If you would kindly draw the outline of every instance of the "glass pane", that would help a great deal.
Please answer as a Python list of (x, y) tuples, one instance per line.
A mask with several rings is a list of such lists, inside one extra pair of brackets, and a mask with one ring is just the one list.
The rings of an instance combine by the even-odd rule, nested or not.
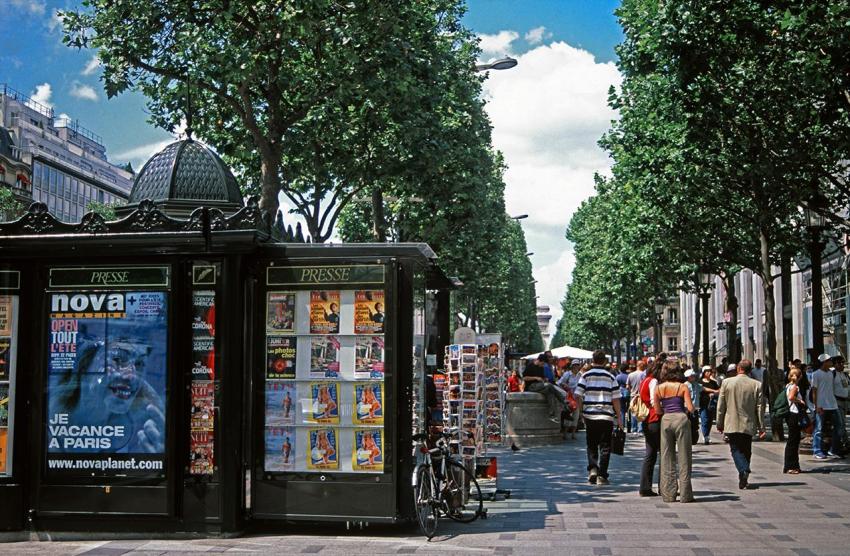
[(0, 295), (0, 476), (10, 476), (12, 472), (15, 418), (15, 398), (17, 351), (17, 330), (18, 296), (8, 295)]

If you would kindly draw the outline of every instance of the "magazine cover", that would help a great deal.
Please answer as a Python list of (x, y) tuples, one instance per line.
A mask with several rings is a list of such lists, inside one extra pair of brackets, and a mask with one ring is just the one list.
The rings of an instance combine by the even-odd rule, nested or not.
[(356, 383), (353, 385), (354, 389), (354, 400), (353, 423), (358, 425), (367, 424), (383, 424), (384, 418), (383, 404), (384, 400), (383, 382), (369, 382), (367, 383)]
[(265, 426), (272, 427), (295, 423), (297, 409), (296, 405), (297, 401), (296, 383), (288, 381), (266, 381), (265, 388)]
[(7, 447), (8, 429), (4, 428), (0, 428), (0, 474), (5, 474), (7, 471)]
[(354, 436), (352, 460), (352, 467), (354, 471), (383, 471), (383, 455), (382, 432), (380, 429), (353, 429)]
[(11, 338), (0, 338), (0, 381), (6, 381), (10, 379), (11, 353)]
[(190, 423), (192, 431), (212, 431), (214, 427), (215, 399), (214, 382), (210, 381), (193, 381), (191, 385), (191, 396)]
[(292, 427), (265, 427), (265, 458), (264, 469), (268, 472), (280, 472), (294, 470), (297, 456), (296, 445), (296, 430)]
[(307, 461), (307, 468), (311, 470), (337, 470), (339, 466), (337, 435), (337, 430), (333, 428), (308, 429), (309, 447), (309, 453)]
[(338, 378), (340, 374), (340, 364), (339, 360), (340, 348), (340, 343), (338, 338), (334, 336), (319, 336), (310, 338), (311, 344), (311, 357), (310, 378)]
[(340, 292), (337, 290), (311, 291), (310, 316), (310, 334), (338, 334), (340, 331)]
[(193, 338), (192, 380), (215, 380), (215, 353), (214, 338), (209, 336), (198, 336)]
[(192, 296), (193, 304), (193, 319), (192, 323), (193, 337), (215, 337), (215, 291), (194, 291)]
[(368, 378), (377, 379), (383, 379), (384, 375), (384, 338), (380, 336), (361, 336), (356, 338), (355, 343), (355, 379), (364, 379)]
[(266, 379), (294, 379), (296, 375), (297, 338), (293, 336), (267, 336), (267, 360)]
[[(46, 467), (53, 473), (108, 476), (112, 475), (161, 476), (165, 475), (166, 419), (166, 390), (168, 367), (168, 342), (167, 293), (154, 291), (98, 292), (83, 290), (49, 293), (47, 416), (45, 424)], [(59, 471), (69, 461), (79, 462), (71, 469)], [(131, 468), (124, 462), (136, 462)]]
[(339, 424), (338, 387), (337, 383), (331, 382), (315, 382), (310, 384), (311, 390), (311, 411), (309, 415), (309, 421), (320, 423), (328, 423)]
[(12, 297), (7, 295), (0, 295), (0, 336), (11, 336), (12, 332), (12, 318), (13, 314), (12, 309)]
[(384, 290), (357, 290), (355, 294), (354, 323), (354, 334), (384, 334), (384, 329), (385, 315), (384, 294)]
[(191, 431), (190, 436), (189, 472), (193, 475), (212, 475), (214, 471), (214, 433), (211, 431)]
[(9, 421), (10, 393), (9, 383), (4, 384), (0, 384), (0, 427), (8, 427)]
[(293, 292), (268, 292), (267, 297), (266, 328), (268, 334), (279, 334), (294, 333), (295, 329), (296, 294)]

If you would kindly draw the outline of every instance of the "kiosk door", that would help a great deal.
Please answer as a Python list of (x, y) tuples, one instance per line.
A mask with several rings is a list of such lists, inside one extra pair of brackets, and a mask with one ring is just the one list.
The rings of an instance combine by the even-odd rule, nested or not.
[(395, 308), (393, 281), (394, 264), (320, 263), (304, 266), (270, 263), (265, 268), (258, 306), (262, 308), (255, 338), (258, 354), (255, 373), (254, 450), (252, 509), (254, 517), (321, 520), (392, 521), (397, 516), (394, 456), (395, 374), (393, 316)]

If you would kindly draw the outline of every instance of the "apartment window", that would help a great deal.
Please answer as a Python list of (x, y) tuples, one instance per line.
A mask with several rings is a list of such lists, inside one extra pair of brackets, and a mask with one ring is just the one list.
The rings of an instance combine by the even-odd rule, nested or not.
[(670, 352), (677, 352), (678, 350), (678, 337), (668, 337), (667, 342), (667, 351)]
[(667, 312), (668, 316), (668, 324), (672, 325), (676, 325), (679, 321), (678, 316), (678, 310), (675, 308), (668, 308)]
[(104, 191), (98, 189), (97, 192), (97, 198), (98, 202), (103, 203), (104, 203)]

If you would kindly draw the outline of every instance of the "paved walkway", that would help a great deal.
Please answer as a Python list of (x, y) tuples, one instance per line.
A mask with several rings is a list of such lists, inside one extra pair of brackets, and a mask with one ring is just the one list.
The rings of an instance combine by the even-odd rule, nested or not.
[(37, 542), (0, 544), (0, 554), (83, 554), (87, 556), (152, 555), (209, 552), (285, 554), (399, 554), (448, 553), (457, 554), (662, 555), (841, 555), (850, 554), (850, 461), (815, 462), (810, 456), (800, 456), (803, 468), (812, 472), (796, 476), (781, 474), (782, 443), (755, 443), (751, 480), (754, 490), (737, 490), (737, 476), (725, 443), (695, 446), (693, 484), (697, 501), (692, 504), (665, 504), (658, 498), (641, 498), (636, 494), (644, 443), (641, 437), (629, 437), (626, 456), (613, 456), (610, 486), (598, 487), (586, 483), (584, 442), (581, 437), (558, 446), (499, 453), (500, 487), (513, 491), (510, 500), (488, 503), (490, 518), (466, 526), (441, 520), (437, 538), (426, 543), (414, 528), (372, 526), (363, 531), (349, 532), (337, 524), (320, 527), (289, 526), (278, 536), (255, 536), (232, 539), (112, 541), (102, 542)]

